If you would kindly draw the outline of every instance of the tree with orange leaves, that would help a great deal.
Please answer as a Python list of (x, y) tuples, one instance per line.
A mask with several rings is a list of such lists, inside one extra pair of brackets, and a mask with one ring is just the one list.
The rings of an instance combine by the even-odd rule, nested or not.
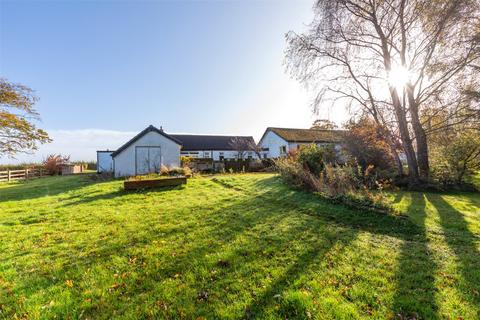
[(0, 156), (13, 156), (18, 153), (23, 152), (27, 152), (38, 149), (38, 144), (47, 143), (51, 141), (47, 133), (43, 130), (36, 127), (34, 121), (39, 119), (39, 115), (34, 106), (38, 99), (34, 94), (33, 90), (21, 84), (13, 84), (8, 82), (4, 79), (0, 78)]

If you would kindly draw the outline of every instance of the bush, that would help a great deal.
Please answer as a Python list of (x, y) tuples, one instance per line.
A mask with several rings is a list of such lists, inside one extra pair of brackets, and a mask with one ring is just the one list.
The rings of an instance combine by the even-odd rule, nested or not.
[(430, 153), (432, 177), (435, 181), (440, 183), (444, 186), (451, 185), (459, 185), (464, 184), (466, 179), (475, 175), (476, 171), (480, 169), (480, 133), (474, 130), (465, 129), (464, 131), (439, 132), (435, 138), (431, 138), (431, 144)]
[(170, 172), (169, 168), (162, 164), (160, 167), (159, 174), (162, 175), (169, 175), (169, 170)]
[(43, 166), (43, 163), (20, 163), (22, 164), (8, 165), (0, 165), (0, 171), (13, 170), (22, 170), (28, 168), (33, 168), (41, 166)]
[(333, 146), (325, 146), (319, 147), (314, 144), (308, 144), (310, 145), (305, 145), (300, 148), (299, 152), (297, 152), (296, 156), (301, 165), (307, 169), (313, 174), (318, 175), (322, 172), (327, 164), (333, 164), (337, 162), (335, 150), (334, 150)]
[(58, 155), (54, 154), (50, 154), (43, 162), (43, 164), (48, 173), (52, 175), (57, 175), (61, 173), (62, 167), (64, 165), (68, 163), (70, 158), (70, 156), (63, 156), (59, 154)]
[[(373, 167), (369, 166), (366, 170), (362, 170), (361, 166), (345, 165), (335, 165), (331, 163), (325, 163), (323, 158), (318, 157), (319, 153), (311, 148), (300, 150), (294, 157), (293, 155), (276, 160), (276, 166), (277, 170), (286, 182), (295, 186), (309, 190), (318, 193), (323, 197), (332, 201), (343, 203), (351, 207), (371, 209), (383, 211), (390, 211), (391, 209), (387, 204), (385, 197), (381, 191), (386, 187), (390, 186), (390, 181), (377, 181), (371, 173)], [(374, 193), (369, 190), (375, 189), (379, 191)], [(320, 164), (313, 162), (315, 160), (322, 163)], [(320, 170), (318, 174), (313, 170)]]
[(181, 167), (175, 167), (169, 168), (164, 165), (163, 164), (160, 168), (160, 170), (159, 175), (164, 176), (191, 176), (192, 174), (192, 170), (188, 167), (179, 168)]
[(183, 168), (183, 174), (187, 177), (191, 177), (193, 174), (192, 169), (191, 171), (190, 167), (186, 166), (184, 167)]
[(188, 156), (181, 156), (181, 163), (182, 167), (188, 167), (190, 163), (192, 160), (192, 158)]
[(182, 168), (178, 167), (173, 167), (169, 169), (168, 174), (170, 176), (174, 176), (183, 175), (184, 172)]
[[(382, 174), (386, 177), (390, 177), (394, 175), (396, 161), (391, 147), (388, 142), (388, 129), (377, 124), (371, 119), (365, 117), (356, 122), (350, 122), (347, 126), (347, 131), (344, 138), (343, 146), (348, 156), (352, 157), (364, 171), (370, 166), (374, 166), (369, 170), (374, 171), (378, 171), (377, 175)], [(396, 148), (401, 147), (397, 141)]]

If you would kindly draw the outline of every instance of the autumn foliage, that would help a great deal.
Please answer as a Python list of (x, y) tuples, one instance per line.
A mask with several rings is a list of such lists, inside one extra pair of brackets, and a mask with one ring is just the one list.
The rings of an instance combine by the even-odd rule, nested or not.
[(36, 150), (39, 144), (47, 143), (51, 141), (48, 135), (44, 130), (37, 128), (33, 120), (39, 120), (39, 113), (33, 108), (38, 99), (34, 94), (33, 90), (21, 84), (13, 84), (8, 82), (4, 79), (0, 78), (0, 156), (5, 155), (11, 156), (21, 152), (26, 152)]
[(61, 173), (62, 167), (64, 165), (68, 163), (70, 159), (70, 156), (63, 156), (59, 154), (58, 155), (54, 154), (50, 154), (43, 162), (43, 164), (48, 173), (52, 175), (57, 175)]
[(366, 117), (355, 122), (353, 121), (346, 126), (348, 130), (345, 136), (344, 143), (344, 148), (350, 155), (354, 157), (364, 171), (369, 166), (384, 170), (392, 170), (395, 162), (394, 161), (391, 149), (386, 140), (387, 129), (378, 125), (372, 120)]

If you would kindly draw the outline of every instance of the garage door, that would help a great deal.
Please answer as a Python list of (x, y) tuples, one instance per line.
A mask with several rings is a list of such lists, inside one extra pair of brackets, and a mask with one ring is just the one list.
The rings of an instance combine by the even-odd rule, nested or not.
[(135, 149), (136, 173), (136, 175), (140, 175), (145, 174), (159, 172), (161, 164), (161, 150), (160, 146), (137, 146)]

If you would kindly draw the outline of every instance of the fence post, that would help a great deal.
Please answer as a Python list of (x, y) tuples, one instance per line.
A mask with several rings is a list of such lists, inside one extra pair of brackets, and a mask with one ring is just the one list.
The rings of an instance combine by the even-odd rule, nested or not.
[(27, 167), (25, 170), (25, 180), (28, 180), (29, 178), (29, 170)]
[(11, 176), (10, 169), (7, 169), (7, 181), (10, 182), (11, 178)]

